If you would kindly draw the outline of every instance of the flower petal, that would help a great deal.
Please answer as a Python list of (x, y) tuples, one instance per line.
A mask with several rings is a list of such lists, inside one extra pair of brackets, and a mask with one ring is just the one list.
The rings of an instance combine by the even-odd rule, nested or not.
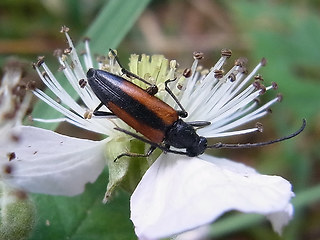
[(203, 155), (206, 161), (199, 158), (190, 158), (169, 154), (162, 154), (148, 170), (137, 187), (131, 198), (131, 218), (135, 226), (135, 230), (138, 237), (149, 239), (156, 239), (165, 237), (192, 229), (211, 222), (227, 211), (234, 210), (250, 213), (257, 213), (267, 215), (286, 212), (290, 200), (293, 195), (291, 191), (291, 184), (283, 178), (276, 176), (268, 176), (259, 174), (253, 169), (242, 164), (233, 162), (226, 159), (221, 159)]
[(287, 225), (292, 218), (294, 213), (294, 209), (292, 204), (288, 204), (287, 208), (282, 211), (276, 212), (268, 215), (267, 217), (268, 219), (271, 223), (274, 231), (278, 233), (280, 236), (282, 233), (282, 231), (283, 227)]
[(14, 145), (8, 146), (0, 145), (0, 155), (5, 155), (9, 152), (14, 152), (15, 157), (10, 163), (12, 167), (12, 173), (7, 176), (6, 181), (10, 184), (31, 192), (59, 195), (63, 195), (70, 196), (82, 193), (87, 182), (94, 182), (102, 171), (105, 165), (105, 160), (103, 152), (105, 141), (93, 141), (69, 137), (51, 131), (33, 127), (19, 127), (19, 140)]

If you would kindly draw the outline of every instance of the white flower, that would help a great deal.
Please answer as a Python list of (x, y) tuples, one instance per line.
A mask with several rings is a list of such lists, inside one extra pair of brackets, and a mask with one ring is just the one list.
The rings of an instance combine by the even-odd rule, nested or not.
[[(15, 158), (15, 154), (13, 151), (9, 151), (6, 147), (8, 144), (13, 145), (17, 144), (19, 140), (19, 136), (20, 132), (14, 130), (15, 127), (21, 125), (22, 118), (23, 118), (28, 108), (31, 97), (30, 93), (26, 94), (25, 90), (26, 86), (20, 82), (22, 73), (22, 70), (18, 64), (13, 62), (8, 65), (5, 70), (4, 75), (1, 82), (0, 91), (0, 136), (1, 134), (0, 142), (0, 148), (1, 160), (0, 165), (2, 171), (9, 167), (8, 162)], [(1, 180), (6, 173), (0, 173)], [(7, 171), (11, 171), (8, 168)]]
[[(258, 213), (267, 216), (276, 231), (280, 233), (282, 228), (293, 216), (293, 208), (290, 202), (293, 195), (290, 183), (281, 177), (261, 175), (253, 169), (242, 164), (204, 154), (194, 158), (171, 154), (161, 154), (145, 174), (131, 197), (131, 216), (137, 236), (142, 239), (156, 239), (170, 236), (193, 229), (211, 222), (227, 211), (236, 210), (243, 212)], [(108, 136), (103, 141), (93, 141), (68, 137), (50, 131), (32, 127), (20, 127), (21, 134), (20, 146), (9, 146), (5, 148), (15, 152), (16, 157), (11, 162), (14, 170), (10, 182), (32, 192), (63, 195), (74, 195), (82, 192), (86, 183), (95, 181), (106, 163), (111, 173), (105, 201), (128, 172), (130, 161), (121, 158), (114, 164), (113, 159), (119, 154), (129, 150), (131, 137), (113, 130), (115, 126), (131, 130), (125, 123), (118, 119), (108, 120), (90, 116), (100, 102), (89, 87), (81, 88), (78, 80), (85, 79), (88, 68), (96, 67), (121, 75), (121, 70), (112, 56), (101, 60), (96, 66), (91, 58), (88, 41), (85, 41), (84, 67), (82, 66), (65, 27), (64, 30), (70, 47), (63, 53), (57, 54), (62, 71), (81, 99), (81, 104), (70, 96), (62, 87), (42, 59), (34, 66), (42, 80), (61, 102), (57, 102), (38, 89), (34, 89), (34, 94), (64, 115), (64, 118), (48, 120), (34, 119), (38, 121), (58, 122), (66, 121), (82, 128)], [(179, 75), (176, 71), (176, 61), (169, 62), (161, 56), (154, 56), (150, 59), (144, 54), (139, 61), (137, 55), (131, 56), (130, 71), (157, 84), (160, 90), (157, 96), (178, 110), (176, 103), (164, 90), (164, 80), (172, 79), (177, 75), (177, 80), (169, 86), (189, 114), (185, 121), (209, 121), (210, 125), (198, 129), (197, 133), (207, 138), (225, 137), (261, 131), (260, 125), (248, 129), (234, 130), (267, 114), (269, 107), (280, 99), (280, 96), (259, 107), (257, 100), (261, 94), (277, 87), (275, 83), (265, 88), (261, 83), (263, 79), (257, 72), (266, 63), (263, 59), (250, 74), (246, 75), (245, 59), (239, 59), (231, 70), (226, 73), (222, 70), (224, 64), (231, 54), (230, 50), (223, 50), (219, 61), (209, 70), (202, 70), (198, 65), (201, 54), (195, 53), (193, 66)], [(132, 80), (138, 84), (142, 82)]]
[(29, 106), (32, 94), (26, 91), (26, 86), (22, 81), (22, 69), (19, 63), (14, 61), (10, 61), (5, 68), (4, 75), (1, 81), (0, 92), (0, 165), (0, 214), (1, 218), (0, 231), (0, 235), (2, 239), (19, 239), (26, 238), (33, 228), (35, 221), (34, 207), (31, 201), (28, 200), (26, 193), (17, 188), (13, 188), (7, 184), (6, 179), (11, 176), (12, 170), (10, 163), (15, 157), (15, 153), (9, 149), (5, 148), (9, 145), (14, 146), (19, 146), (20, 136), (20, 132), (14, 129), (19, 126)]
[[(162, 154), (145, 174), (131, 197), (131, 218), (134, 224), (137, 236), (142, 239), (158, 239), (174, 235), (212, 222), (224, 213), (231, 210), (235, 210), (247, 213), (256, 213), (265, 215), (271, 222), (275, 231), (281, 233), (282, 229), (293, 216), (293, 207), (290, 202), (294, 194), (291, 189), (291, 184), (282, 177), (262, 175), (253, 169), (242, 164), (204, 154), (197, 157), (191, 158), (168, 154)], [(229, 56), (229, 51), (223, 49), (221, 58), (209, 72), (203, 73), (196, 71), (198, 62), (196, 58), (191, 70), (192, 74), (184, 85), (183, 91), (176, 91), (177, 97), (190, 115), (185, 121), (194, 121), (199, 120), (212, 122), (209, 126), (200, 129), (196, 132), (207, 138), (222, 137), (261, 131), (260, 125), (250, 129), (232, 131), (234, 128), (259, 118), (267, 114), (270, 106), (281, 99), (280, 95), (257, 109), (258, 104), (256, 100), (260, 95), (273, 88), (277, 88), (274, 82), (271, 86), (265, 87), (257, 81), (250, 85), (247, 84), (253, 78), (261, 80), (261, 76), (256, 75), (259, 68), (265, 64), (264, 58), (249, 75), (245, 76), (244, 59), (237, 60), (235, 66), (223, 76), (221, 70), (224, 63)]]

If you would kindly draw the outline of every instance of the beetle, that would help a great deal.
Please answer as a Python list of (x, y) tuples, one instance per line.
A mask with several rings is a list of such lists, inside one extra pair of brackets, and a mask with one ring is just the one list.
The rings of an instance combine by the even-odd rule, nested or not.
[[(230, 144), (218, 143), (208, 146), (206, 138), (197, 134), (195, 128), (210, 125), (210, 122), (204, 121), (186, 122), (181, 119), (187, 117), (188, 114), (168, 86), (169, 83), (176, 79), (170, 79), (165, 82), (165, 89), (178, 105), (181, 110), (176, 110), (155, 96), (154, 95), (158, 91), (157, 87), (122, 67), (117, 56), (114, 51), (110, 49), (116, 60), (120, 65), (122, 73), (129, 77), (133, 77), (145, 83), (150, 87), (143, 89), (122, 77), (106, 71), (90, 68), (87, 73), (87, 80), (92, 90), (101, 102), (92, 113), (96, 116), (115, 116), (121, 119), (135, 130), (143, 135), (144, 137), (132, 132), (116, 127), (115, 129), (131, 136), (151, 145), (150, 149), (145, 154), (131, 153), (129, 152), (120, 154), (114, 161), (124, 156), (135, 157), (148, 157), (157, 147), (164, 151), (193, 157), (203, 154), (207, 148), (248, 148), (266, 145), (282, 141), (293, 137), (302, 132), (306, 124), (305, 119), (300, 129), (291, 135), (270, 141), (266, 142), (241, 144)], [(99, 110), (104, 105), (112, 112), (107, 112)], [(185, 151), (170, 149), (171, 146), (177, 149), (185, 149)]]

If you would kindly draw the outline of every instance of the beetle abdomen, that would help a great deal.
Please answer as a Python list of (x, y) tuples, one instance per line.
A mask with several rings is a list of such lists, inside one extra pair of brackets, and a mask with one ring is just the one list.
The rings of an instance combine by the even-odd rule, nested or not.
[(174, 122), (178, 120), (178, 114), (173, 108), (156, 97), (149, 94), (144, 90), (123, 78), (114, 74), (100, 70), (90, 69), (87, 74), (89, 84), (94, 92), (100, 100), (103, 103), (117, 116), (133, 128), (155, 143), (159, 143), (163, 141), (167, 128), (173, 124)]

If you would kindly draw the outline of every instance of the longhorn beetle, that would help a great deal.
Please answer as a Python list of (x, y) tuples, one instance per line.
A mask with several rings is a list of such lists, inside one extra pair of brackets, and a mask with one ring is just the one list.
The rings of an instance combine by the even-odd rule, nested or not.
[[(124, 156), (135, 157), (148, 157), (157, 148), (167, 152), (184, 155), (192, 157), (200, 155), (208, 148), (248, 148), (262, 146), (271, 144), (289, 139), (297, 135), (303, 131), (306, 125), (305, 119), (303, 119), (303, 124), (299, 130), (287, 136), (277, 139), (265, 142), (240, 144), (230, 144), (218, 143), (208, 146), (206, 138), (197, 134), (195, 128), (210, 125), (210, 122), (202, 121), (190, 122), (186, 122), (181, 119), (187, 117), (188, 114), (168, 86), (169, 83), (176, 79), (165, 81), (165, 89), (178, 105), (181, 110), (176, 110), (158, 98), (154, 96), (158, 90), (156, 86), (123, 68), (117, 56), (111, 48), (110, 50), (121, 68), (122, 73), (131, 78), (135, 78), (143, 82), (149, 86), (147, 89), (143, 89), (122, 77), (105, 71), (92, 68), (88, 70), (87, 75), (88, 82), (91, 88), (101, 102), (92, 113), (96, 116), (115, 116), (121, 119), (138, 132), (142, 134), (144, 137), (121, 128), (115, 128), (115, 129), (151, 145), (150, 149), (144, 154), (132, 153), (128, 152), (120, 154), (114, 161)], [(104, 105), (112, 112), (98, 111)], [(180, 149), (186, 149), (183, 151), (170, 149), (171, 146)], [(79, 84), (84, 88), (83, 80)]]

